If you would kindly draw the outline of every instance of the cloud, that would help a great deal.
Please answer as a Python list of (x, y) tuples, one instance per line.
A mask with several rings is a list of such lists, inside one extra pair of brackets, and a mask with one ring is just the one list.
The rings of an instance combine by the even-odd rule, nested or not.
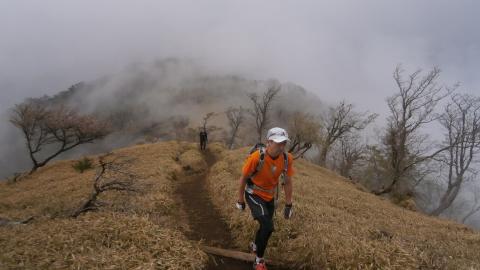
[[(407, 1), (397, 2), (371, 1), (342, 1), (334, 3), (323, 1), (284, 2), (272, 1), (246, 1), (225, 3), (221, 1), (146, 1), (133, 3), (128, 1), (83, 1), (74, 3), (58, 1), (42, 1), (42, 3), (2, 3), (0, 10), (0, 28), (4, 41), (0, 46), (0, 80), (2, 88), (2, 106), (7, 106), (25, 96), (51, 94), (81, 80), (92, 80), (99, 76), (118, 71), (131, 62), (170, 57), (191, 58), (199, 60), (213, 70), (261, 79), (272, 77), (302, 85), (330, 102), (349, 97), (365, 109), (378, 107), (384, 97), (395, 90), (390, 74), (397, 63), (404, 63), (411, 69), (441, 66), (447, 80), (462, 81), (468, 89), (478, 87), (479, 79), (473, 74), (479, 59), (479, 35), (475, 29), (478, 24), (475, 12), (480, 5), (473, 1)], [(376, 96), (365, 100), (365, 93)]]
[[(120, 72), (91, 81), (74, 85), (67, 90), (58, 93), (48, 99), (51, 104), (65, 104), (82, 114), (92, 114), (100, 119), (107, 120), (117, 132), (94, 144), (87, 144), (62, 154), (59, 158), (76, 158), (83, 154), (90, 154), (107, 151), (135, 143), (148, 135), (164, 140), (175, 139), (173, 129), (175, 119), (187, 118), (188, 127), (195, 129), (203, 123), (203, 117), (210, 112), (216, 113), (216, 119), (209, 125), (228, 126), (223, 112), (230, 106), (248, 108), (252, 106), (247, 93), (263, 93), (268, 85), (269, 81), (255, 81), (236, 76), (220, 75), (206, 71), (192, 60), (169, 59), (143, 64), (138, 63), (129, 66)], [(1, 114), (0, 141), (5, 147), (0, 150), (0, 178), (6, 177), (17, 171), (27, 170), (31, 163), (22, 134), (8, 122), (9, 110)], [(320, 100), (297, 85), (287, 83), (282, 86), (282, 91), (275, 101), (277, 107), (283, 114), (297, 110), (302, 110), (317, 114), (323, 106)], [(272, 122), (286, 125), (289, 119), (276, 119), (277, 112), (271, 112)], [(243, 136), (247, 142), (254, 135), (251, 131), (249, 136)], [(184, 134), (187, 139), (192, 135)]]

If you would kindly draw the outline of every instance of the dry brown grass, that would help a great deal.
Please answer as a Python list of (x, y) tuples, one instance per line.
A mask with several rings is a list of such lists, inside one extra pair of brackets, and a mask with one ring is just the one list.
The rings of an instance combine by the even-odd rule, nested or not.
[[(13, 220), (19, 220), (29, 216), (36, 216), (32, 224), (4, 227), (0, 227), (0, 269), (195, 269), (201, 269), (206, 265), (207, 255), (200, 251), (197, 245), (189, 242), (180, 231), (186, 227), (178, 200), (174, 196), (174, 191), (180, 182), (176, 177), (183, 167), (189, 167), (199, 171), (202, 165), (195, 145), (175, 142), (139, 145), (115, 151), (112, 156), (131, 159), (125, 166), (127, 171), (136, 175), (135, 186), (140, 192), (132, 193), (110, 191), (100, 196), (99, 200), (107, 204), (97, 212), (85, 214), (76, 219), (67, 217), (83, 203), (91, 192), (95, 170), (89, 170), (80, 175), (70, 166), (76, 161), (59, 161), (45, 167), (16, 183), (0, 182), (0, 216)], [(98, 157), (90, 157), (97, 164)]]
[[(95, 170), (78, 173), (72, 168), (73, 161), (58, 161), (15, 183), (0, 182), (0, 216), (13, 220), (21, 220), (31, 216), (37, 216), (31, 224), (0, 227), (0, 269), (200, 269), (205, 266), (207, 258), (197, 245), (188, 241), (181, 232), (188, 229), (178, 199), (174, 197), (174, 191), (182, 182), (178, 176), (184, 173), (202, 171), (206, 165), (195, 144), (168, 142), (139, 145), (115, 151), (113, 156), (132, 159), (125, 165), (127, 170), (137, 175), (135, 186), (141, 191), (134, 193), (108, 191), (98, 199), (108, 204), (96, 212), (85, 214), (76, 219), (68, 218), (69, 214), (83, 203), (91, 191)], [(275, 219), (276, 232), (272, 236), (267, 253), (267, 257), (291, 263), (293, 268), (328, 269), (480, 269), (480, 235), (467, 227), (445, 220), (429, 217), (394, 205), (362, 190), (334, 173), (304, 161), (295, 162), (296, 173), (294, 180), (294, 203), (295, 215), (293, 220)], [(231, 228), (239, 248), (245, 251), (248, 243), (252, 238), (257, 225), (251, 218), (249, 212), (239, 213), (234, 209), (239, 173), (247, 149), (228, 151), (218, 144), (210, 144), (209, 148), (217, 157), (218, 161), (211, 170), (208, 185), (214, 201)], [(98, 158), (92, 155), (91, 159), (97, 162)]]
[(25, 226), (15, 226), (4, 228), (0, 228), (2, 252), (0, 254), (0, 268), (5, 269), (202, 269), (201, 258), (206, 256), (189, 243), (182, 234), (177, 231), (157, 225), (145, 216), (140, 216), (101, 212), (103, 213), (88, 213), (76, 219), (51, 219)]
[[(363, 191), (336, 174), (320, 167), (301, 160), (295, 163), (296, 173), (294, 177), (294, 205), (295, 215), (292, 220), (285, 220), (280, 215), (275, 218), (275, 231), (270, 241), (266, 257), (289, 262), (297, 268), (324, 269), (480, 269), (480, 234), (462, 225), (449, 221), (431, 217), (396, 206), (385, 200)], [(243, 160), (247, 153), (247, 148), (234, 151), (223, 150), (219, 145), (215, 147), (219, 162), (212, 168), (208, 182), (210, 191), (216, 205), (221, 211), (232, 230), (239, 248), (245, 250), (248, 244), (253, 238), (257, 224), (252, 220), (249, 212), (240, 213), (234, 210), (234, 203), (236, 199), (238, 181)], [(277, 209), (277, 214), (281, 214), (281, 209)]]

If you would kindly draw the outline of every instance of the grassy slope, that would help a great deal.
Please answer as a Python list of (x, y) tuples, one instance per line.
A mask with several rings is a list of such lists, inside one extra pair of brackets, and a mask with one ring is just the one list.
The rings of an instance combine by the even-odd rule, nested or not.
[[(181, 232), (186, 226), (173, 192), (179, 182), (176, 176), (185, 166), (192, 170), (202, 170), (205, 165), (194, 144), (169, 142), (135, 146), (115, 151), (114, 156), (134, 157), (128, 168), (139, 176), (137, 185), (143, 191), (135, 195), (109, 191), (101, 200), (110, 203), (100, 211), (83, 215), (76, 219), (64, 217), (81, 204), (91, 191), (94, 170), (79, 174), (71, 168), (73, 161), (60, 161), (41, 169), (33, 175), (16, 183), (0, 183), (0, 217), (18, 220), (33, 215), (37, 217), (31, 225), (0, 227), (0, 269), (65, 269), (199, 269), (206, 264), (206, 256), (196, 246), (187, 241)], [(287, 221), (280, 217), (275, 220), (276, 230), (271, 239), (267, 256), (307, 268), (366, 269), (370, 268), (391, 269), (479, 269), (480, 235), (464, 226), (403, 209), (357, 188), (332, 172), (300, 160), (294, 164), (296, 169), (294, 198), (295, 218)], [(245, 250), (257, 227), (248, 212), (239, 213), (233, 209), (237, 188), (237, 181), (247, 149), (227, 151), (219, 145), (210, 145), (218, 160), (210, 172), (209, 188), (215, 203), (231, 227), (239, 248)]]
[(100, 211), (85, 214), (76, 219), (66, 217), (72, 210), (78, 208), (91, 192), (95, 170), (89, 170), (82, 174), (77, 173), (71, 166), (74, 161), (58, 161), (39, 170), (34, 174), (16, 183), (0, 183), (0, 217), (19, 220), (32, 215), (36, 217), (32, 224), (0, 227), (0, 269), (172, 269), (200, 269), (206, 264), (206, 255), (188, 241), (181, 232), (185, 225), (180, 214), (181, 210), (173, 195), (177, 182), (175, 175), (186, 165), (199, 169), (204, 163), (192, 144), (164, 143), (135, 146), (115, 151), (113, 156), (134, 158), (128, 165), (128, 171), (139, 175), (135, 184), (142, 192), (130, 194), (110, 191), (99, 199), (109, 204)]
[[(332, 172), (304, 161), (297, 161), (294, 166), (297, 172), (294, 178), (294, 203), (295, 215), (292, 220), (285, 220), (279, 216), (275, 220), (276, 230), (271, 239), (266, 255), (271, 258), (290, 262), (298, 267), (317, 269), (321, 268), (348, 269), (480, 269), (480, 234), (460, 224), (428, 216), (398, 207), (385, 200), (360, 190), (341, 177)], [(213, 146), (219, 162), (213, 167), (209, 181), (209, 189), (222, 213), (233, 231), (239, 248), (245, 250), (249, 241), (253, 239), (256, 224), (251, 218), (249, 212), (239, 213), (233, 209), (236, 198), (238, 181), (243, 160), (246, 156), (247, 148), (228, 152), (219, 146)], [(276, 213), (281, 214), (280, 208)]]

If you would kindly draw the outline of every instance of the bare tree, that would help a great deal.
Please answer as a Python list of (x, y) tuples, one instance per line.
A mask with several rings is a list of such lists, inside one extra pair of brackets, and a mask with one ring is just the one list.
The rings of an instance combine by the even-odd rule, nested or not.
[(215, 113), (214, 112), (210, 112), (206, 114), (203, 119), (203, 124), (202, 126), (204, 131), (208, 130), (207, 129), (207, 124), (209, 119), (215, 115)]
[(351, 178), (351, 172), (354, 166), (359, 160), (364, 159), (367, 150), (366, 145), (361, 143), (359, 134), (352, 134), (342, 137), (340, 140), (339, 148), (340, 152), (340, 162), (338, 170), (341, 175), (345, 177)]
[(258, 135), (258, 142), (261, 142), (263, 137), (263, 133), (269, 121), (268, 114), (270, 110), (272, 103), (274, 99), (281, 89), (281, 86), (277, 83), (272, 83), (268, 88), (261, 98), (255, 93), (252, 93), (248, 95), (250, 99), (253, 103), (253, 111), (249, 111), (255, 119), (256, 130)]
[(453, 95), (451, 101), (446, 107), (445, 111), (440, 118), (440, 122), (446, 130), (446, 141), (448, 148), (442, 161), (447, 167), (447, 187), (445, 192), (441, 198), (438, 207), (431, 212), (432, 215), (439, 215), (451, 205), (457, 196), (464, 182), (473, 176), (474, 172), (471, 166), (480, 150), (480, 98), (474, 97), (470, 95)]
[(125, 159), (119, 160), (124, 157), (118, 157), (112, 160), (106, 160), (110, 158), (111, 154), (110, 153), (99, 157), (99, 168), (93, 182), (93, 191), (87, 200), (76, 210), (70, 216), (76, 218), (81, 214), (86, 212), (95, 210), (103, 204), (98, 201), (99, 195), (107, 191), (117, 191), (134, 192), (138, 191), (134, 186), (134, 181), (137, 176), (131, 173), (126, 170), (126, 164), (131, 161)]
[(319, 134), (321, 128), (320, 124), (313, 116), (306, 113), (296, 111), (289, 122), (290, 137), (291, 139), (290, 146), (288, 151), (294, 155), (294, 160), (300, 157), (308, 151), (312, 146), (314, 144), (318, 143), (320, 139)]
[(355, 130), (357, 131), (362, 130), (369, 124), (374, 121), (378, 114), (358, 113), (353, 111), (353, 104), (348, 104), (344, 101), (341, 101), (336, 107), (330, 108), (323, 127), (321, 145), (321, 149), (319, 157), (319, 161), (320, 165), (325, 166), (326, 164), (327, 155), (334, 143), (339, 139)]
[(358, 180), (366, 187), (371, 190), (374, 190), (383, 184), (384, 179), (386, 174), (387, 163), (383, 153), (382, 149), (376, 145), (366, 145), (365, 159), (359, 159), (360, 176), (361, 176)]
[[(21, 130), (25, 138), (30, 157), (33, 163), (30, 173), (45, 165), (51, 160), (60, 154), (82, 144), (90, 143), (105, 136), (110, 132), (106, 123), (98, 120), (92, 116), (83, 116), (65, 107), (49, 108), (43, 103), (31, 101), (24, 103), (15, 105), (10, 120), (13, 125)], [(40, 152), (49, 145), (57, 148), (52, 153)], [(44, 160), (40, 160), (40, 156), (44, 156)]]
[(400, 65), (396, 67), (393, 76), (398, 88), (399, 92), (388, 98), (387, 103), (391, 114), (387, 119), (387, 130), (382, 141), (385, 147), (385, 155), (389, 163), (387, 181), (381, 189), (373, 192), (378, 195), (400, 190), (404, 188), (408, 180), (408, 176), (416, 166), (425, 161), (434, 157), (447, 148), (438, 149), (431, 154), (430, 148), (426, 146), (427, 142), (427, 136), (419, 134), (419, 129), (438, 118), (433, 111), (439, 102), (450, 94), (455, 88), (446, 88), (437, 85), (437, 80), (441, 71), (435, 67), (424, 76), (420, 78), (421, 70), (418, 70), (411, 74), (405, 80), (402, 74), (403, 72)]
[(468, 219), (472, 216), (478, 212), (480, 212), (480, 189), (477, 185), (473, 190), (472, 192), (474, 197), (473, 203), (471, 207), (466, 214), (462, 217), (461, 221), (464, 225)]
[(225, 113), (227, 117), (229, 126), (230, 126), (230, 137), (227, 143), (229, 149), (232, 149), (234, 144), (235, 139), (240, 126), (243, 122), (245, 119), (245, 109), (244, 109), (240, 106), (239, 108), (235, 108), (231, 107), (228, 108)]

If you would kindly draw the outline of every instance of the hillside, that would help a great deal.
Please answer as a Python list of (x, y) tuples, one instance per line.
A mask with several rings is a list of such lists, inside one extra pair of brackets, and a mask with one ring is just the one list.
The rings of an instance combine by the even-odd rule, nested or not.
[[(336, 269), (480, 269), (480, 259), (477, 254), (480, 247), (480, 234), (465, 226), (447, 220), (431, 217), (393, 205), (388, 201), (363, 191), (345, 179), (328, 170), (300, 159), (294, 166), (296, 171), (294, 178), (294, 200), (295, 218), (291, 220), (282, 219), (280, 209), (276, 209), (279, 216), (275, 221), (275, 231), (270, 241), (267, 256), (284, 261), (299, 268), (304, 267), (315, 269), (331, 268)], [(248, 212), (241, 214), (232, 211), (232, 205), (225, 202), (234, 200), (243, 159), (248, 151), (246, 148), (233, 151), (224, 151), (217, 147), (217, 162), (211, 170), (211, 175), (208, 179), (210, 193), (215, 203), (225, 217), (237, 242), (238, 247), (246, 247), (253, 238), (256, 224), (252, 221)]]
[[(290, 116), (295, 110), (317, 115), (326, 108), (323, 103), (316, 95), (293, 83), (281, 83), (275, 80), (259, 81), (231, 75), (210, 74), (199, 66), (189, 61), (174, 59), (166, 59), (149, 64), (132, 65), (118, 73), (94, 80), (73, 85), (68, 89), (50, 97), (33, 98), (48, 105), (64, 105), (74, 109), (83, 114), (93, 114), (97, 118), (108, 122), (113, 132), (103, 139), (62, 154), (61, 159), (76, 158), (82, 154), (95, 154), (130, 145), (148, 138), (152, 141), (157, 140), (196, 140), (198, 136), (198, 128), (203, 125), (203, 117), (208, 113), (213, 112), (216, 114), (207, 122), (211, 128), (208, 138), (220, 141), (227, 141), (229, 128), (225, 112), (230, 107), (252, 108), (252, 103), (247, 95), (251, 93), (263, 94), (269, 85), (278, 84), (282, 89), (275, 101), (270, 115), (271, 120), (283, 126), (288, 126)], [(0, 178), (11, 176), (15, 172), (27, 170), (31, 164), (25, 145), (25, 140), (19, 131), (8, 122), (10, 111), (0, 112), (0, 143), (6, 147), (0, 148)], [(256, 140), (255, 135), (247, 128), (254, 125), (254, 119), (246, 117), (245, 124), (240, 127), (236, 141), (236, 145), (248, 145)]]
[[(114, 151), (112, 157), (127, 159), (128, 172), (134, 174), (137, 192), (108, 191), (99, 198), (103, 203), (99, 210), (71, 218), (67, 216), (84, 202), (92, 191), (92, 183), (96, 170), (89, 170), (81, 174), (72, 169), (73, 160), (58, 161), (15, 183), (0, 182), (0, 217), (12, 220), (21, 220), (34, 215), (34, 220), (25, 225), (0, 226), (0, 269), (210, 269), (209, 256), (200, 250), (198, 233), (186, 209), (188, 196), (179, 196), (186, 184), (185, 179), (202, 173), (206, 174), (205, 196), (217, 209), (204, 209), (205, 213), (218, 210), (220, 217), (212, 221), (227, 224), (233, 242), (227, 245), (246, 252), (247, 243), (252, 239), (256, 224), (247, 212), (240, 213), (234, 209), (239, 173), (247, 148), (228, 151), (218, 144), (209, 145), (207, 153), (200, 153), (196, 144), (171, 142), (132, 146)], [(294, 164), (296, 171), (294, 179), (294, 218), (287, 221), (280, 217), (275, 218), (276, 230), (272, 236), (266, 257), (285, 263), (291, 269), (480, 269), (480, 234), (462, 225), (403, 209), (364, 191), (328, 170), (301, 160)], [(216, 245), (222, 246), (222, 242), (217, 240)], [(90, 156), (95, 161), (99, 156)]]
[[(8, 226), (0, 227), (0, 269), (198, 269), (202, 269), (206, 263), (207, 257), (198, 247), (187, 240), (183, 233), (187, 223), (183, 219), (180, 206), (174, 195), (178, 183), (173, 176), (182, 171), (183, 153), (188, 152), (191, 146), (171, 142), (152, 145), (139, 145), (115, 151), (112, 156), (133, 158), (128, 164), (128, 172), (136, 174), (135, 185), (140, 192), (132, 193), (109, 191), (99, 198), (106, 205), (99, 211), (84, 214), (75, 219), (66, 217), (84, 202), (92, 191), (92, 185), (96, 170), (89, 170), (81, 174), (72, 169), (73, 161), (58, 161), (41, 169), (31, 176), (16, 183), (0, 182), (0, 217), (14, 220), (29, 216), (35, 216), (35, 220), (27, 225)], [(190, 155), (184, 158), (191, 159), (196, 157)]]

